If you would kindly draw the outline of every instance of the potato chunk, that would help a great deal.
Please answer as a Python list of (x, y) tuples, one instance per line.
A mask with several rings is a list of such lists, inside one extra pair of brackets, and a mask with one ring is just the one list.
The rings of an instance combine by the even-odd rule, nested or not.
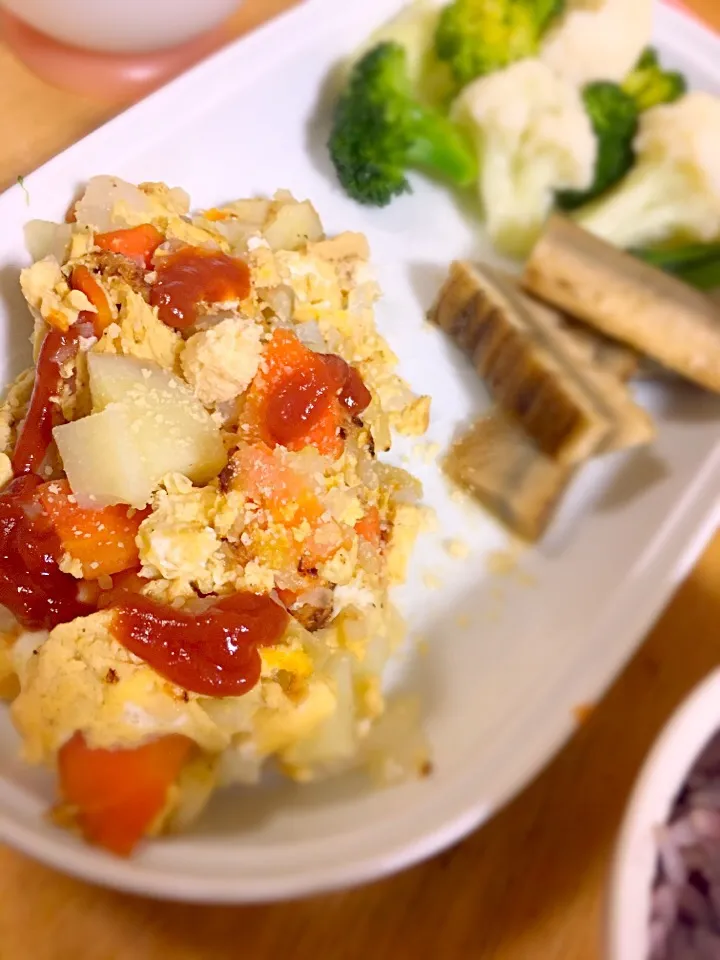
[(53, 433), (72, 489), (81, 501), (100, 506), (124, 502), (138, 508), (145, 505), (162, 477), (171, 472), (181, 473), (196, 483), (206, 482), (218, 474), (226, 462), (226, 455), (218, 428), (203, 406), (181, 380), (154, 364), (128, 357), (89, 354), (88, 362), (94, 414), (54, 429)]
[(296, 250), (302, 248), (309, 242), (317, 242), (323, 239), (324, 235), (322, 225), (315, 209), (309, 201), (283, 203), (272, 213), (263, 229), (264, 236), (270, 246), (274, 250)]

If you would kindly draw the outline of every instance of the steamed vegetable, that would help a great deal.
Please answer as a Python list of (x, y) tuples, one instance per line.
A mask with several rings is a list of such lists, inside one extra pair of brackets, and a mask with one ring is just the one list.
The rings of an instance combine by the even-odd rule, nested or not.
[(182, 381), (152, 363), (115, 355), (91, 354), (88, 359), (94, 414), (56, 428), (53, 432), (71, 488), (85, 507), (124, 503), (140, 508), (147, 504), (153, 491), (164, 475), (174, 472), (181, 473), (198, 483), (207, 482), (224, 467), (226, 456), (218, 427), (202, 405)]
[(107, 750), (90, 748), (81, 733), (76, 733), (58, 752), (58, 772), (62, 799), (88, 841), (121, 856), (129, 856), (137, 844), (148, 832), (165, 805), (170, 788), (177, 779), (192, 750), (192, 741), (182, 735), (167, 735), (141, 746), (130, 749)]
[(148, 223), (136, 227), (95, 234), (93, 243), (102, 250), (121, 254), (133, 260), (146, 269), (150, 269), (153, 255), (156, 249), (165, 239), (162, 233), (152, 224)]
[(652, 33), (652, 14), (653, 0), (567, 0), (566, 10), (557, 24), (552, 24), (541, 46), (539, 57), (567, 80), (578, 86), (601, 80), (621, 83), (636, 64)]
[(52, 524), (69, 559), (78, 562), (82, 568), (82, 575), (85, 579), (94, 580), (104, 576), (113, 575), (139, 565), (138, 550), (135, 540), (145, 513), (138, 511), (132, 511), (123, 506), (110, 506), (99, 509), (81, 508), (66, 479), (45, 483), (38, 489), (37, 496)]
[(350, 60), (346, 67), (348, 72), (363, 55), (382, 43), (397, 43), (406, 50), (408, 79), (415, 95), (423, 102), (440, 107), (448, 102), (456, 92), (456, 84), (449, 67), (438, 58), (435, 48), (435, 36), (441, 9), (433, 0), (413, 0), (394, 17), (371, 34)]
[(678, 72), (665, 71), (659, 61), (657, 52), (652, 48), (648, 48), (644, 52), (635, 68), (621, 85), (624, 92), (633, 99), (639, 111), (644, 111), (659, 105), (676, 101), (687, 92), (687, 83), (683, 75)]
[(87, 266), (80, 264), (72, 268), (70, 279), (70, 285), (72, 289), (82, 291), (97, 311), (92, 317), (95, 334), (99, 337), (113, 319), (112, 313), (108, 299), (103, 289)]
[(468, 128), (476, 139), (480, 160), (479, 192), (484, 206), (489, 234), (496, 247), (508, 255), (524, 256), (535, 241), (554, 202), (556, 191), (566, 189), (586, 190), (593, 181), (597, 154), (596, 139), (579, 90), (559, 78), (549, 67), (538, 60), (525, 60), (491, 76), (479, 79), (465, 89), (454, 105), (454, 117)]
[(720, 99), (703, 92), (693, 92), (675, 103), (654, 108), (641, 115), (639, 132), (634, 145), (638, 157), (637, 164), (625, 179), (607, 195), (579, 211), (577, 221), (589, 231), (621, 247), (640, 247), (656, 245), (677, 237), (697, 241), (714, 241), (720, 236)]
[(620, 180), (631, 169), (635, 158), (633, 143), (638, 127), (638, 112), (633, 99), (614, 83), (597, 82), (586, 86), (583, 92), (583, 99), (597, 139), (598, 151), (594, 179), (589, 189), (584, 191), (566, 191), (559, 194), (557, 200), (559, 206), (564, 209), (573, 209), (596, 198)]
[(541, 37), (550, 20), (562, 11), (565, 0), (453, 0), (440, 14), (436, 36), (436, 50), (440, 59), (448, 63), (458, 84), (464, 86), (478, 77), (486, 75), (520, 60), (536, 55)]
[(697, 289), (708, 291), (720, 288), (720, 243), (693, 244), (676, 247), (644, 249), (631, 251), (638, 257), (647, 263), (675, 276)]
[(654, 50), (648, 49), (642, 56), (638, 64), (622, 84), (601, 81), (589, 84), (583, 90), (583, 98), (598, 141), (598, 154), (594, 181), (589, 190), (582, 192), (564, 192), (558, 196), (558, 205), (564, 209), (574, 209), (595, 199), (617, 183), (629, 172), (635, 161), (634, 140), (638, 130), (640, 113), (655, 106), (675, 101), (685, 92), (686, 82), (681, 74), (664, 71)]
[(476, 178), (477, 162), (471, 145), (454, 125), (439, 113), (423, 106), (414, 96), (408, 74), (408, 57), (404, 47), (394, 43), (383, 43), (367, 53), (353, 68), (348, 83), (337, 104), (329, 144), (330, 155), (340, 182), (347, 194), (363, 204), (385, 206), (396, 196), (410, 190), (406, 174), (409, 169), (419, 169), (460, 186), (468, 186)]

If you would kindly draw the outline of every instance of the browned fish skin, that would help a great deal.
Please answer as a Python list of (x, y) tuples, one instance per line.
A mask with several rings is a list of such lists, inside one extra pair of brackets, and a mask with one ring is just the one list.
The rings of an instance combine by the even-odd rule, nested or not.
[(528, 260), (522, 280), (526, 289), (535, 296), (592, 326), (606, 335), (622, 342), (688, 379), (715, 392), (720, 392), (720, 309), (711, 299), (672, 277), (608, 244), (561, 216), (552, 216)]
[(511, 304), (494, 276), (466, 263), (456, 262), (451, 265), (449, 274), (430, 316), (471, 358), (478, 373), (485, 381), (496, 402), (507, 412), (517, 417), (543, 452), (563, 462), (579, 462), (596, 451), (611, 426), (597, 411), (576, 378), (570, 361), (564, 376), (562, 359), (558, 360), (533, 330), (539, 326), (518, 303)]
[[(594, 342), (590, 350), (587, 343), (579, 343), (577, 334), (563, 329), (564, 318), (555, 311), (524, 294), (519, 295), (533, 314), (543, 316), (547, 324), (557, 323), (556, 332), (552, 332), (552, 337), (561, 337), (569, 351), (574, 354), (578, 372), (598, 409), (611, 422), (611, 429), (595, 453), (607, 453), (650, 443), (656, 435), (656, 426), (647, 412), (635, 402), (623, 380), (618, 374), (620, 367), (617, 356), (612, 355), (613, 343), (606, 348)], [(610, 349), (611, 353), (604, 364), (596, 363), (597, 349)], [(628, 372), (627, 358), (623, 358), (622, 365)]]
[[(626, 383), (640, 372), (644, 361), (636, 351), (624, 344), (607, 336), (584, 322), (576, 319), (558, 310), (552, 310), (546, 302), (543, 307), (548, 311), (547, 315), (578, 349), (587, 362)], [(519, 289), (519, 276), (497, 271), (499, 277), (505, 282)], [(526, 291), (524, 295), (533, 303), (538, 302)]]
[(631, 380), (639, 370), (641, 359), (636, 351), (602, 334), (582, 322), (563, 316), (560, 326), (576, 344), (589, 363), (624, 382)]
[(498, 411), (493, 411), (490, 415), (476, 422), (451, 448), (443, 463), (443, 469), (447, 476), (481, 503), (514, 534), (529, 542), (537, 542), (542, 538), (574, 473), (574, 468), (560, 464), (540, 452), (518, 426)]
[(485, 268), (463, 263), (454, 263), (430, 316), (470, 357), (498, 406), (517, 421), (542, 452), (564, 464), (578, 463), (597, 453), (606, 452), (649, 442), (655, 434), (651, 419), (634, 401), (619, 379), (593, 362), (594, 352), (581, 347), (561, 327), (561, 316), (521, 293), (515, 282)]

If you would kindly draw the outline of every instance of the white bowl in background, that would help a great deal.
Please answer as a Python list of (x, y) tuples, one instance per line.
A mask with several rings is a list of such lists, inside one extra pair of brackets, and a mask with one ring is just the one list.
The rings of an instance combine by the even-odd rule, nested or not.
[(720, 668), (698, 685), (671, 717), (656, 741), (635, 784), (626, 812), (616, 848), (609, 886), (605, 938), (605, 960), (646, 960), (648, 955), (651, 905), (651, 896), (658, 863), (658, 847), (655, 832), (657, 827), (668, 822), (675, 801), (692, 768), (710, 739), (720, 728)]
[(182, 44), (216, 27), (240, 5), (241, 0), (140, 0), (1, 0), (0, 4), (21, 20), (53, 39), (78, 47), (111, 53), (135, 54), (158, 50)]

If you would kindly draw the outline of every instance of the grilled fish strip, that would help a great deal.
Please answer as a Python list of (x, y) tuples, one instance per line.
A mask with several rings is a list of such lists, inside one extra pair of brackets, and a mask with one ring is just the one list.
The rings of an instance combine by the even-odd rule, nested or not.
[(481, 503), (514, 534), (530, 542), (537, 542), (544, 534), (575, 471), (572, 467), (559, 464), (539, 451), (518, 426), (496, 409), (488, 416), (476, 422), (451, 448), (443, 463), (443, 469), (447, 476)]
[(604, 334), (622, 342), (688, 379), (714, 392), (720, 392), (720, 309), (710, 298), (694, 290), (682, 282), (608, 244), (562, 216), (552, 216), (528, 260), (522, 280), (523, 286), (535, 296), (585, 322)]
[(559, 316), (521, 294), (513, 282), (485, 268), (458, 261), (452, 267), (430, 316), (468, 354), (499, 407), (516, 419), (541, 452), (565, 465), (580, 463), (595, 454), (647, 442), (655, 435), (651, 422), (616, 377), (595, 368), (560, 327)]

